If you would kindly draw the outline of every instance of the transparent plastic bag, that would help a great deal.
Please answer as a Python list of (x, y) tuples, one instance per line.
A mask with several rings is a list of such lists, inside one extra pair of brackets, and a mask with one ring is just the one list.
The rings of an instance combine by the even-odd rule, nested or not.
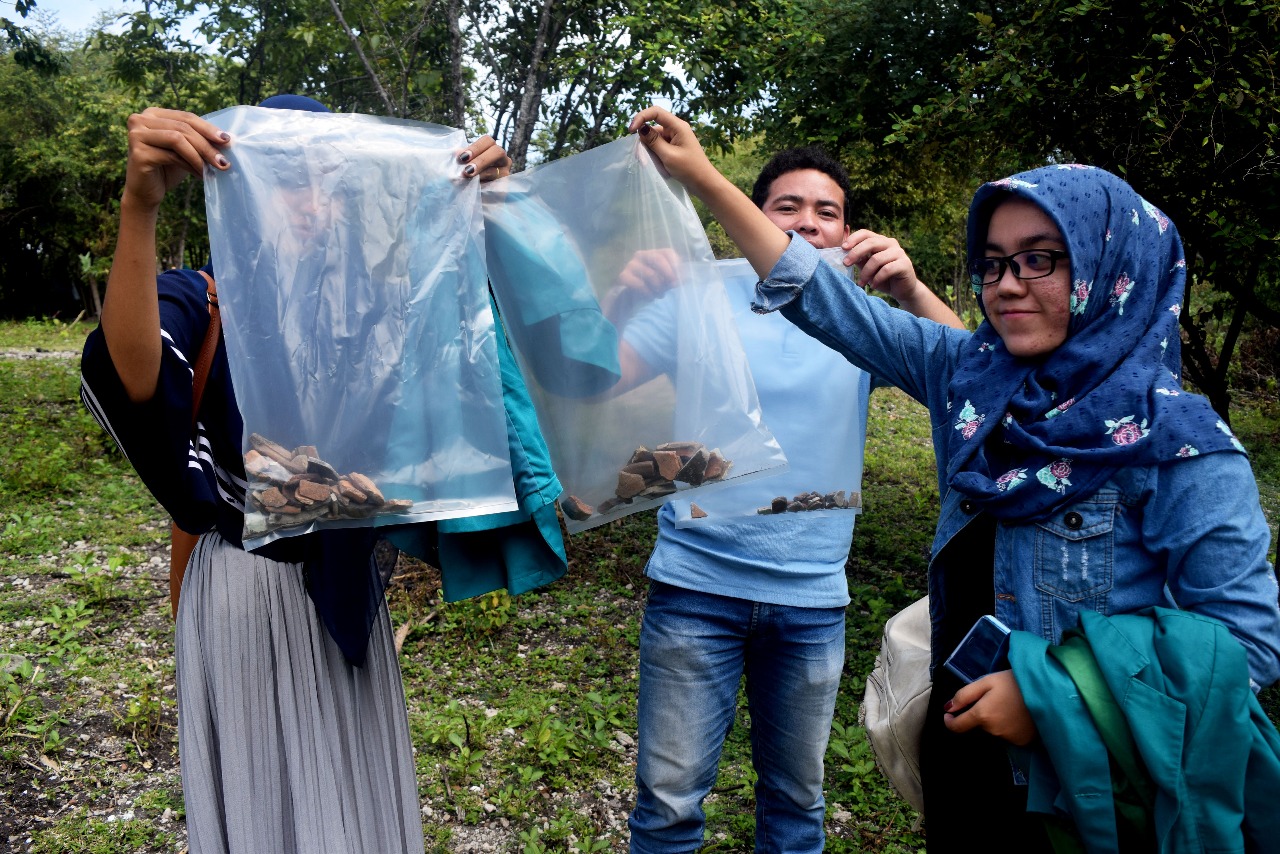
[[(825, 516), (842, 517), (852, 523), (852, 515), (861, 512), (861, 482), (866, 415), (858, 405), (863, 388), (869, 391), (871, 379), (839, 355), (777, 313), (757, 315), (749, 307), (759, 277), (746, 259), (729, 259), (716, 262), (734, 313), (734, 323), (745, 346), (765, 418), (788, 457), (788, 470), (766, 479), (755, 480), (697, 498), (697, 515), (690, 502), (676, 499), (672, 507), (676, 527), (713, 525), (746, 517), (771, 519), (804, 512), (810, 519)], [(852, 270), (843, 265), (844, 250), (835, 248), (819, 251), (823, 260), (847, 276)]]
[[(784, 470), (786, 459), (761, 417), (755, 390), (714, 257), (693, 207), (679, 184), (664, 178), (637, 138), (631, 137), (488, 184), (483, 190), (490, 281), (565, 493), (560, 498), (569, 532), (575, 533), (671, 499), (701, 494), (727, 484)], [(632, 324), (643, 321), (647, 354), (659, 351), (663, 358), (642, 358), (628, 340)], [(636, 282), (635, 268), (647, 270), (647, 283)]]
[(242, 443), (248, 480), (244, 536), (247, 548), (321, 528), (413, 522), (516, 509), (492, 311), (488, 298), (477, 182), (457, 179), (456, 152), (467, 144), (462, 132), (438, 126), (365, 116), (235, 107), (207, 117), (232, 135), (229, 171), (206, 170), (206, 195), (210, 236), (232, 376), (246, 431)]

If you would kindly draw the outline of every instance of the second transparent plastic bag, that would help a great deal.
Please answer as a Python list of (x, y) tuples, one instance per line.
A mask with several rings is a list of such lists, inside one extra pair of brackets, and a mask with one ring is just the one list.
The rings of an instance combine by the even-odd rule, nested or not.
[[(747, 350), (765, 417), (788, 458), (788, 470), (775, 476), (738, 485), (698, 499), (700, 515), (693, 514), (690, 503), (676, 498), (671, 507), (676, 527), (710, 526), (748, 518), (777, 520), (798, 513), (814, 516), (838, 515), (847, 518), (861, 511), (861, 487), (866, 414), (859, 402), (870, 387), (870, 378), (833, 350), (807, 334), (778, 313), (754, 314), (749, 307), (759, 278), (748, 261), (740, 258), (717, 261), (735, 315), (735, 324)], [(844, 249), (832, 248), (818, 251), (824, 261), (847, 277), (853, 274), (843, 263)]]
[(682, 188), (665, 177), (634, 136), (488, 184), (483, 191), (490, 280), (565, 493), (560, 502), (571, 534), (680, 496), (687, 499), (722, 485), (785, 470), (786, 458), (762, 419), (755, 389), (713, 254), (698, 217)]
[(242, 446), (248, 480), (244, 536), (247, 548), (321, 528), (412, 522), (516, 509), (493, 319), (486, 286), (482, 220), (476, 182), (459, 180), (455, 154), (467, 143), (461, 132), (433, 125), (364, 116), (236, 107), (206, 117), (231, 134), (229, 171), (205, 169), (208, 222), (232, 377), (245, 428)]

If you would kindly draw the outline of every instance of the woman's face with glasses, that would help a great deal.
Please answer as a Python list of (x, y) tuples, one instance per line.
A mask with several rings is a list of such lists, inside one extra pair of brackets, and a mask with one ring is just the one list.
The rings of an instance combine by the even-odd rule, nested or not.
[(1017, 197), (1010, 197), (998, 205), (991, 214), (983, 256), (971, 262), (971, 272), (975, 275), (987, 317), (1012, 355), (1028, 358), (1046, 356), (1066, 340), (1070, 315), (1070, 266), (1063, 237), (1051, 218), (1036, 203)]

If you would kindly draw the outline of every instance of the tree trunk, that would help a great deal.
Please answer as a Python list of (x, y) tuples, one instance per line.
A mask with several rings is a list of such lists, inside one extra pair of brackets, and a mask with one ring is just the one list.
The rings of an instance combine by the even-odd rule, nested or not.
[(534, 126), (538, 117), (538, 109), (541, 101), (542, 77), (541, 71), (546, 50), (554, 0), (542, 0), (537, 31), (531, 52), (529, 66), (517, 115), (515, 129), (507, 152), (513, 162), (512, 171), (518, 171), (524, 168)]
[(453, 127), (465, 130), (466, 108), (466, 93), (463, 57), (464, 47), (460, 23), (462, 8), (461, 0), (449, 0), (447, 8), (450, 64), (451, 123)]
[(383, 102), (389, 116), (402, 117), (403, 110), (397, 109), (382, 83), (375, 69), (363, 50), (357, 37), (347, 23), (336, 0), (330, 0), (330, 4), (340, 25), (346, 34), (365, 69), (370, 82)]
[(102, 299), (97, 277), (95, 276), (86, 276), (85, 285), (90, 294), (91, 302), (91, 309), (96, 320), (101, 317), (102, 305)]
[(1182, 370), (1209, 400), (1212, 406), (1226, 423), (1230, 424), (1230, 394), (1225, 381), (1225, 371), (1216, 370), (1213, 355), (1209, 349), (1206, 335), (1190, 316), (1185, 306), (1180, 319), (1182, 328), (1188, 334), (1182, 350), (1184, 356)]
[(194, 181), (186, 180), (185, 184), (183, 201), (176, 245), (174, 253), (175, 257), (172, 266), (181, 267), (185, 265), (185, 246), (190, 220), (191, 199), (194, 186)]

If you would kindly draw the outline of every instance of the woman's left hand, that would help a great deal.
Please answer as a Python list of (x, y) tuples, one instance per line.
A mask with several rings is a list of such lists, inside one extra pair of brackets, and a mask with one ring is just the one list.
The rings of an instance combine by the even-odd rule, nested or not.
[(465, 180), (476, 177), (483, 183), (510, 175), (512, 162), (503, 148), (489, 135), (484, 135), (471, 143), (457, 155), (457, 162), (464, 165), (462, 175)]
[(949, 730), (959, 733), (978, 728), (1021, 747), (1029, 743), (1036, 737), (1037, 729), (1012, 672), (1007, 670), (988, 675), (961, 688), (944, 707), (944, 723)]

